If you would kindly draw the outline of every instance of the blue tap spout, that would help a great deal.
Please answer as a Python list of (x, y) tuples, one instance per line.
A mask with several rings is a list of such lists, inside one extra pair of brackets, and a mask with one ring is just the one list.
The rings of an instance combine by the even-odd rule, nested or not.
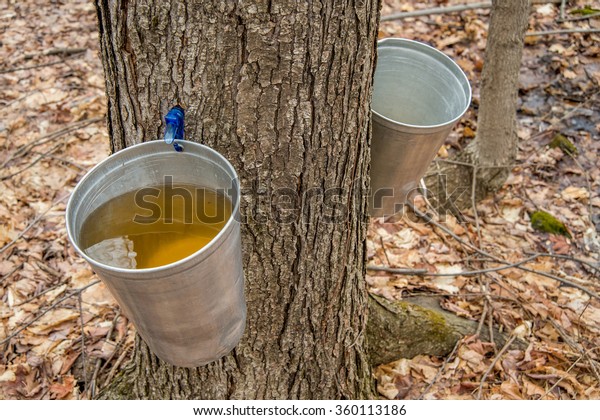
[(180, 152), (184, 149), (181, 145), (177, 144), (176, 139), (183, 139), (184, 135), (184, 116), (185, 114), (184, 109), (177, 105), (170, 110), (165, 117), (166, 128), (165, 130), (164, 139), (167, 144), (173, 144), (176, 151)]

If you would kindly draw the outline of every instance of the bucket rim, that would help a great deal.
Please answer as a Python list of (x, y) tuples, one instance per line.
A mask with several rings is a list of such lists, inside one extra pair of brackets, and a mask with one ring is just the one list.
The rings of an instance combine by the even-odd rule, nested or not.
[(98, 163), (85, 174), (77, 184), (71, 193), (65, 211), (65, 221), (68, 239), (77, 252), (82, 257), (95, 268), (115, 273), (132, 275), (128, 278), (134, 280), (143, 279), (142, 275), (159, 273), (164, 271), (181, 268), (204, 254), (209, 257), (214, 251), (213, 246), (220, 241), (227, 235), (229, 235), (239, 211), (241, 196), (239, 177), (231, 162), (220, 153), (214, 149), (205, 145), (191, 141), (177, 139), (178, 144), (184, 145), (184, 154), (188, 148), (194, 148), (214, 154), (223, 162), (227, 171), (233, 174), (233, 181), (237, 180), (237, 196), (230, 216), (226, 223), (213, 239), (201, 248), (188, 256), (168, 264), (155, 267), (135, 269), (117, 267), (102, 263), (88, 256), (74, 239), (70, 226), (70, 209), (77, 190), (81, 186), (97, 172), (101, 170), (101, 168), (108, 160), (120, 155), (128, 153), (135, 149), (140, 149), (151, 146), (155, 146), (162, 143), (169, 148), (165, 151), (176, 153), (171, 146), (164, 143), (164, 140), (150, 140), (129, 146), (114, 153), (104, 159)]
[(377, 49), (388, 44), (391, 46), (403, 47), (407, 47), (413, 50), (429, 52), (430, 56), (438, 61), (450, 70), (455, 75), (462, 86), (467, 88), (465, 92), (466, 94), (465, 106), (459, 114), (451, 120), (442, 123), (429, 125), (418, 125), (405, 123), (389, 118), (374, 110), (371, 104), (371, 111), (374, 116), (390, 128), (403, 127), (413, 130), (427, 130), (427, 132), (431, 132), (448, 127), (453, 125), (462, 118), (471, 105), (472, 97), (472, 89), (468, 77), (459, 65), (450, 57), (441, 51), (423, 42), (413, 40), (399, 37), (389, 37), (378, 40), (377, 45)]

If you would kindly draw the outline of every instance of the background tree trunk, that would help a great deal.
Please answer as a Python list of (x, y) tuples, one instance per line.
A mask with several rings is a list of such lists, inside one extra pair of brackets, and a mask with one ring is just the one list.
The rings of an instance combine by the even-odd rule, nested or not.
[[(134, 363), (105, 395), (112, 398), (353, 398), (369, 396), (372, 387), (364, 340), (367, 300), (364, 278), (366, 219), (366, 195), (353, 195), (353, 186), (366, 189), (368, 183), (370, 100), (379, 10), (379, 0), (318, 2), (274, 1), (180, 1), (136, 0), (124, 1), (96, 0), (108, 104), (108, 128), (113, 151), (146, 140), (161, 138), (164, 128), (162, 117), (177, 103), (186, 109), (186, 138), (204, 143), (225, 155), (238, 171), (242, 184), (243, 246), (248, 317), (245, 335), (236, 350), (219, 361), (198, 369), (175, 368), (158, 360), (140, 340), (136, 348)], [(325, 205), (321, 196), (312, 196), (316, 189), (336, 189), (342, 192), (340, 205)], [(287, 191), (279, 207), (270, 200), (274, 192)], [(291, 216), (287, 221), (277, 220), (275, 216)], [(281, 208), (293, 208), (286, 214)]]
[[(432, 167), (426, 179), (427, 187), (432, 191), (432, 199), (439, 211), (455, 211), (456, 207), (463, 208), (472, 206), (471, 195), (472, 184), (476, 185), (475, 197), (480, 199), (497, 190), (504, 184), (515, 162), (517, 153), (517, 122), (518, 80), (523, 48), (525, 31), (527, 30), (531, 0), (494, 0), (492, 6), (485, 55), (485, 59), (482, 73), (476, 137), (456, 159), (474, 166), (460, 165), (449, 162), (442, 162)], [(473, 184), (473, 175), (477, 181)]]
[(480, 196), (499, 189), (506, 180), (516, 159), (517, 151), (517, 121), (516, 116), (518, 96), (518, 80), (524, 41), (524, 36), (527, 29), (531, 0), (493, 0), (482, 77), (476, 139), (467, 147), (470, 162), (479, 167), (476, 176)]

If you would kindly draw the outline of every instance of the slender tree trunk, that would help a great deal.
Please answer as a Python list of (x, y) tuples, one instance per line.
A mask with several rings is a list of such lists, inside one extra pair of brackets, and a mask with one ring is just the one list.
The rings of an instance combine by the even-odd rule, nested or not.
[(442, 163), (430, 169), (427, 185), (432, 192), (432, 201), (436, 202), (439, 211), (454, 211), (456, 207), (463, 208), (472, 206), (471, 195), (472, 185), (476, 186), (476, 198), (481, 199), (500, 188), (506, 180), (516, 159), (517, 151), (517, 121), (518, 79), (521, 62), (525, 32), (527, 28), (531, 0), (493, 0), (481, 84), (476, 137), (456, 160), (471, 163), (473, 167), (451, 163)]
[[(366, 195), (352, 193), (354, 186), (365, 189), (368, 183), (370, 100), (379, 9), (379, 0), (295, 2), (290, 0), (270, 1), (96, 0), (108, 104), (108, 128), (113, 150), (163, 136), (162, 116), (177, 103), (186, 109), (186, 138), (208, 145), (225, 155), (240, 174), (242, 188), (243, 244), (248, 320), (244, 338), (231, 354), (207, 366), (195, 369), (175, 368), (158, 360), (141, 341), (136, 347), (134, 362), (105, 396), (113, 398), (353, 398), (370, 396), (371, 381), (364, 340), (367, 302), (364, 280)], [(322, 201), (325, 188), (336, 193), (336, 205)]]
[(518, 94), (518, 79), (521, 62), (525, 33), (527, 29), (530, 6), (530, 0), (493, 0), (482, 78), (476, 140), (468, 146), (467, 152), (470, 156), (470, 161), (479, 168), (477, 172), (477, 184), (481, 193), (485, 194), (499, 189), (507, 178), (516, 159), (517, 151), (517, 121), (516, 117)]

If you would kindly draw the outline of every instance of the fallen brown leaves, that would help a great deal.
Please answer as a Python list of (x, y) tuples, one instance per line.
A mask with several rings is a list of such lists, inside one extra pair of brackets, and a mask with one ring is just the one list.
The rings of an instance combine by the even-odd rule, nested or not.
[(0, 140), (0, 256), (0, 399), (63, 399), (88, 398), (107, 377), (118, 356), (133, 340), (133, 330), (125, 317), (118, 315), (116, 304), (106, 289), (68, 244), (64, 222), (64, 211), (69, 194), (82, 174), (108, 154), (108, 140), (103, 124), (105, 109), (102, 69), (97, 54), (96, 18), (92, 3), (82, 1), (50, 5), (44, 1), (31, 1), (0, 5), (2, 41), (0, 45)]
[[(133, 329), (106, 289), (67, 243), (64, 221), (65, 199), (83, 173), (108, 154), (108, 140), (102, 122), (105, 111), (102, 69), (97, 54), (96, 22), (92, 2), (80, 1), (50, 5), (40, 0), (0, 5), (2, 40), (0, 74), (0, 250), (0, 398), (62, 399), (91, 397), (112, 376), (131, 347)], [(420, 293), (442, 296), (444, 308), (480, 322), (483, 329), (493, 325), (510, 333), (527, 321), (533, 325), (524, 350), (509, 349), (491, 366), (500, 349), (473, 336), (464, 338), (445, 360), (423, 355), (378, 367), (375, 371), (379, 393), (388, 398), (474, 398), (486, 371), (483, 399), (600, 399), (600, 303), (580, 290), (561, 286), (558, 281), (516, 268), (465, 278), (460, 272), (493, 266), (488, 259), (463, 246), (441, 230), (410, 213), (397, 224), (374, 222), (369, 229), (369, 263), (451, 274), (445, 277), (420, 277), (373, 272), (367, 279), (371, 291), (393, 300)], [(503, 191), (477, 205), (481, 233), (474, 226), (474, 212), (435, 218), (459, 237), (513, 264), (535, 253), (554, 253), (598, 264), (600, 249), (598, 226), (600, 169), (597, 164), (600, 67), (598, 35), (571, 34), (558, 36), (528, 38), (521, 77), (520, 138), (519, 166), (514, 169)], [(380, 36), (400, 36), (427, 42), (451, 55), (468, 74), (474, 89), (474, 104), (478, 104), (478, 81), (484, 61), (488, 11), (469, 11), (450, 15), (427, 16), (382, 24)], [(559, 276), (598, 291), (598, 271), (575, 260), (539, 256), (525, 267)], [(529, 212), (539, 207), (553, 214), (569, 227), (574, 239), (541, 234), (530, 229)], [(471, 108), (440, 152), (440, 157), (447, 158), (476, 136), (475, 106)], [(556, 27), (557, 6), (537, 5), (531, 19), (531, 31)], [(574, 157), (546, 146), (557, 131), (573, 140), (580, 153)], [(430, 7), (430, 2), (385, 1), (382, 13)]]
[[(497, 267), (498, 263), (460, 243), (445, 232), (409, 211), (395, 224), (376, 220), (369, 227), (368, 256), (369, 264), (414, 269), (426, 268), (430, 273), (447, 273), (445, 277), (409, 276), (370, 271), (367, 280), (371, 292), (393, 300), (416, 295), (438, 295), (445, 309), (480, 322), (481, 329), (495, 327), (510, 334), (531, 323), (531, 334), (521, 339), (527, 350), (508, 349), (503, 353), (492, 344), (481, 341), (477, 335), (462, 339), (452, 354), (443, 359), (426, 356), (400, 360), (377, 368), (374, 373), (380, 394), (386, 398), (473, 399), (481, 387), (483, 399), (600, 399), (600, 302), (583, 291), (547, 277), (546, 273), (584, 287), (597, 294), (600, 290), (600, 271), (596, 268), (600, 260), (600, 169), (598, 165), (600, 117), (596, 111), (600, 105), (597, 71), (600, 65), (598, 35), (568, 34), (527, 40), (521, 75), (519, 126), (520, 148), (517, 165), (503, 188), (496, 195), (477, 204), (478, 232), (473, 209), (449, 215), (421, 200), (419, 207), (463, 241), (509, 263), (525, 260), (533, 254), (541, 254), (522, 266), (533, 273), (516, 267), (474, 276), (460, 276), (461, 272)], [(468, 74), (474, 89), (474, 104), (478, 103), (478, 82), (482, 68), (488, 12), (479, 10), (449, 15), (427, 16), (383, 23), (380, 36), (400, 36), (420, 40), (440, 48), (455, 59)], [(450, 158), (476, 135), (476, 118), (473, 108), (457, 126), (438, 158)], [(538, 209), (551, 213), (567, 226), (574, 238), (539, 233), (531, 228), (529, 214)], [(557, 27), (558, 5), (534, 5), (530, 28), (535, 31)], [(559, 131), (575, 144), (580, 153), (573, 155), (546, 146)], [(430, 3), (386, 1), (381, 14), (431, 7)]]

